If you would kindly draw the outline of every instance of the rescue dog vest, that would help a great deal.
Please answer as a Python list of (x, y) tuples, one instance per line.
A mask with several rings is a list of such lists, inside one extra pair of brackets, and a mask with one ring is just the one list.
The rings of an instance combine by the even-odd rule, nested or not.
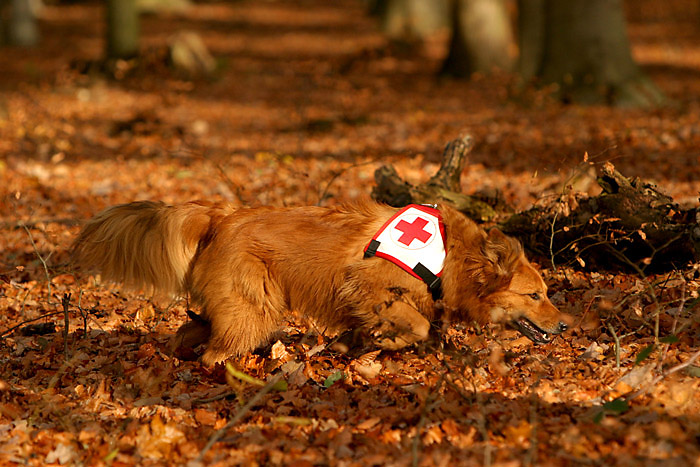
[(364, 250), (364, 257), (369, 258), (375, 256), (385, 259), (397, 265), (410, 274), (426, 283), (435, 300), (441, 298), (441, 276), (446, 255), (445, 246), (445, 228), (439, 211), (433, 206), (411, 204), (400, 210), (385, 223), (373, 237)]

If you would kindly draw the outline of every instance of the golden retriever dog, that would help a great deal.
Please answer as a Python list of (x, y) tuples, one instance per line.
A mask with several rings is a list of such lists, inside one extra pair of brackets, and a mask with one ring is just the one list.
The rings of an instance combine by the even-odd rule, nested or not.
[[(171, 206), (159, 202), (141, 201), (110, 207), (86, 223), (72, 246), (75, 263), (99, 271), (103, 279), (120, 282), (130, 287), (156, 293), (188, 295), (201, 306), (201, 314), (180, 328), (175, 340), (180, 347), (208, 343), (201, 360), (208, 366), (251, 351), (267, 342), (291, 310), (300, 312), (323, 328), (339, 330), (367, 330), (382, 349), (397, 349), (428, 338), (431, 320), (511, 323), (533, 342), (544, 343), (567, 328), (559, 311), (548, 299), (546, 283), (525, 257), (519, 242), (492, 228), (488, 233), (448, 205), (428, 207), (412, 205), (410, 212), (367, 201), (339, 207), (239, 208), (200, 202)], [(405, 250), (392, 251), (397, 245)]]

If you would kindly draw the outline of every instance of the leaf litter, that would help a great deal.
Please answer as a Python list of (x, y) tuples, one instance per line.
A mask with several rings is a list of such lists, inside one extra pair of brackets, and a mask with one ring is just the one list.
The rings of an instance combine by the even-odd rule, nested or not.
[[(555, 304), (575, 318), (571, 331), (547, 345), (535, 346), (512, 331), (495, 327), (449, 326), (436, 330), (437, 338), (401, 352), (338, 352), (334, 337), (293, 315), (273, 345), (230, 362), (235, 373), (170, 356), (168, 337), (186, 320), (187, 302), (165, 303), (101, 282), (99, 277), (74, 277), (66, 252), (79, 221), (110, 205), (145, 198), (175, 203), (200, 198), (250, 205), (335, 204), (369, 196), (375, 168), (390, 161), (405, 179), (421, 183), (436, 171), (443, 144), (467, 130), (478, 142), (461, 181), (465, 193), (498, 192), (513, 209), (523, 209), (559, 193), (566, 182), (587, 191), (590, 174), (577, 166), (582, 157), (595, 164), (611, 160), (623, 173), (652, 179), (677, 200), (696, 206), (700, 183), (697, 149), (700, 145), (700, 86), (691, 71), (700, 63), (700, 30), (689, 28), (682, 14), (653, 27), (639, 15), (629, 27), (635, 56), (657, 83), (684, 108), (641, 111), (561, 106), (539, 90), (514, 98), (511, 78), (499, 74), (463, 82), (434, 79), (444, 44), (406, 56), (391, 48), (357, 1), (332, 3), (246, 2), (197, 4), (190, 14), (144, 17), (143, 40), (148, 52), (163, 46), (162, 32), (184, 27), (197, 31), (211, 50), (226, 62), (217, 80), (187, 80), (149, 62), (116, 81), (84, 73), (68, 65), (102, 56), (96, 26), (101, 20), (100, 8), (91, 4), (48, 4), (43, 25), (55, 32), (45, 48), (27, 51), (4, 48), (8, 69), (0, 81), (0, 245), (0, 457), (1, 463), (38, 465), (229, 464), (355, 465), (616, 464), (671, 462), (694, 464), (700, 455), (698, 320), (700, 277), (698, 266), (650, 278), (551, 266), (547, 258), (538, 259)], [(65, 341), (61, 296), (71, 292), (70, 327)], [(259, 396), (274, 375), (288, 385)], [(225, 32), (205, 26), (207, 21), (232, 21)], [(204, 450), (219, 431), (218, 442)]]

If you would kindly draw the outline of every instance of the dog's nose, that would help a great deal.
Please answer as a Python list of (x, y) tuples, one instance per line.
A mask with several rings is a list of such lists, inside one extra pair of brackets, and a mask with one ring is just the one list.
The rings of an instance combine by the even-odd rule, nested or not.
[(565, 323), (563, 322), (559, 322), (558, 327), (558, 333), (561, 333), (567, 330), (569, 326)]

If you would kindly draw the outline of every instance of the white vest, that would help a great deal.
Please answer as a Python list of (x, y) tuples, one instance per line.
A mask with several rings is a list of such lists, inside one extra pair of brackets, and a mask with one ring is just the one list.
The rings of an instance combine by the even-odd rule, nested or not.
[(437, 209), (431, 206), (411, 204), (402, 209), (389, 219), (375, 235), (365, 249), (365, 258), (376, 256), (383, 258), (394, 263), (415, 277), (427, 283), (435, 298), (440, 296), (440, 280), (446, 255), (445, 248), (445, 230), (440, 213)]

